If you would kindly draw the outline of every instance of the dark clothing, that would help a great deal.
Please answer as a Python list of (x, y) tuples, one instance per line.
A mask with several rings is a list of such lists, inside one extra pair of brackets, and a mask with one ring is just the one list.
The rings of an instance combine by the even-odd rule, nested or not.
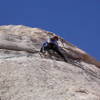
[(41, 52), (52, 50), (56, 52), (57, 54), (58, 52), (58, 56), (59, 55), (66, 61), (67, 61), (64, 55), (60, 52), (59, 47), (57, 41), (52, 39), (51, 37), (50, 40), (45, 42), (44, 44), (43, 42), (43, 45), (40, 51)]
[[(56, 52), (57, 54), (58, 52), (58, 56), (59, 55), (66, 61), (67, 61), (64, 56), (60, 51), (58, 45), (56, 45), (53, 43), (48, 43), (48, 45), (44, 47), (43, 46), (44, 50), (45, 51), (49, 51), (50, 49)], [(41, 49), (40, 51), (42, 51), (42, 48)]]
[(46, 50), (50, 50), (51, 49), (56, 52), (62, 57), (64, 57), (62, 53), (60, 51), (57, 45), (56, 45), (52, 43), (48, 43), (48, 44), (45, 48)]

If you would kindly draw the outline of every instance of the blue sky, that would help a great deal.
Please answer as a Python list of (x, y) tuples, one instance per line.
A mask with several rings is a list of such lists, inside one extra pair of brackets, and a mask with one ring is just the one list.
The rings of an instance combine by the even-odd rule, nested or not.
[(66, 40), (67, 40), (80, 48), (84, 50), (97, 59), (100, 60), (100, 52), (99, 54), (100, 48), (100, 44), (99, 46), (100, 40), (100, 17), (100, 0), (0, 0), (0, 25), (17, 24), (27, 25), (27, 26), (43, 28), (44, 29), (55, 33), (61, 36)]

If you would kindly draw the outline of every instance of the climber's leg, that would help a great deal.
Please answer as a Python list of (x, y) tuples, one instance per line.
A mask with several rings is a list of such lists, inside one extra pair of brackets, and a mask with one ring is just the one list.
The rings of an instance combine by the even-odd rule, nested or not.
[(60, 51), (58, 47), (59, 46), (53, 45), (53, 48), (52, 48), (56, 53), (57, 51), (58, 55), (59, 55), (65, 60), (63, 61), (67, 61), (67, 59), (65, 57)]

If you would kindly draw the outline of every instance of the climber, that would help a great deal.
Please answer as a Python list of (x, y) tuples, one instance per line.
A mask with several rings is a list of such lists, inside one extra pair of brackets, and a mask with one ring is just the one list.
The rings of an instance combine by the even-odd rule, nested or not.
[(55, 36), (51, 38), (44, 43), (43, 42), (43, 46), (41, 48), (40, 52), (42, 52), (42, 53), (51, 49), (52, 50), (56, 52), (66, 61), (67, 61), (65, 57), (61, 52), (59, 49), (59, 47), (58, 42), (57, 42), (59, 38), (57, 37), (59, 36)]

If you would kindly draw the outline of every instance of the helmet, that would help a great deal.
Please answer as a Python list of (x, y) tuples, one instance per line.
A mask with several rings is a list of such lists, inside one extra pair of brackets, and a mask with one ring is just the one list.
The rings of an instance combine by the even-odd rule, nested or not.
[(55, 36), (52, 38), (58, 41), (59, 38), (57, 37), (59, 36)]

